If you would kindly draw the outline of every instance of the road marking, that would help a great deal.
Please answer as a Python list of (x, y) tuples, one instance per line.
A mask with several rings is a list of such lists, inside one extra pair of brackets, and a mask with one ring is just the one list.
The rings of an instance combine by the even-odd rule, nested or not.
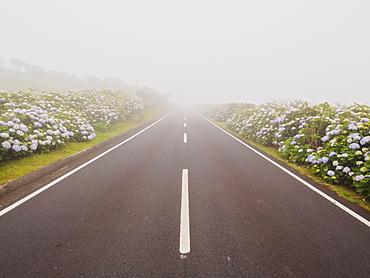
[(367, 226), (370, 227), (370, 221), (369, 221), (352, 210), (342, 204), (328, 195), (318, 189), (298, 176), (269, 158), (241, 140), (220, 127), (202, 115), (202, 117), (208, 121), (216, 127), (248, 148), (274, 165), (291, 176), (304, 185), (332, 203), (346, 212)]
[(185, 116), (184, 121), (186, 121), (186, 117)]
[(188, 134), (184, 133), (184, 143), (187, 143), (187, 135)]
[(179, 250), (181, 254), (186, 254), (190, 252), (190, 240), (189, 207), (188, 186), (188, 169), (183, 169), (182, 176), (182, 189), (181, 208), (180, 229), (180, 241)]
[(165, 118), (173, 112), (171, 112), (166, 115), (147, 127), (132, 136), (116, 145), (104, 152), (88, 161), (76, 168), (53, 181), (41, 188), (29, 195), (20, 200), (8, 207), (0, 211), (0, 217), (10, 211), (32, 198), (49, 188), (61, 181), (90, 164), (96, 160), (107, 154), (117, 148), (134, 138), (145, 131), (152, 127), (156, 124), (161, 121)]
[(186, 123), (184, 123), (184, 127), (186, 128)]

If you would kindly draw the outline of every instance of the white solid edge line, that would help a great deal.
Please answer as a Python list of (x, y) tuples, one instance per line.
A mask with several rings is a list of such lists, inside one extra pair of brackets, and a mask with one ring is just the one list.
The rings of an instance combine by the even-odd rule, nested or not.
[(359, 215), (355, 212), (342, 204), (328, 195), (324, 193), (312, 185), (288, 170), (274, 161), (264, 155), (244, 142), (228, 132), (217, 125), (202, 115), (201, 114), (202, 117), (221, 130), (245, 146), (271, 163), (291, 176), (306, 186), (326, 199), (349, 214), (369, 227), (370, 227), (370, 221)]
[(104, 152), (88, 161), (67, 173), (55, 180), (46, 185), (20, 200), (6, 208), (0, 211), (0, 217), (32, 198), (49, 188), (66, 178), (76, 172), (85, 167), (91, 163), (105, 155), (115, 149), (124, 144), (145, 131), (153, 126), (165, 118), (173, 112), (170, 112), (152, 124), (137, 133), (125, 140), (116, 145)]
[(183, 169), (182, 176), (182, 187), (181, 208), (180, 229), (180, 241), (179, 250), (181, 254), (185, 254), (190, 252), (190, 240), (189, 207), (188, 186), (188, 169)]
[(184, 133), (184, 143), (187, 143), (187, 135), (188, 134)]

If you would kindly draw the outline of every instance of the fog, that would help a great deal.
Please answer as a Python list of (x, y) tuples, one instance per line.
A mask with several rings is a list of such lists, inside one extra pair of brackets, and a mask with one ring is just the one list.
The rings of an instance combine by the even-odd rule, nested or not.
[(280, 99), (298, 99), (312, 102), (349, 103), (357, 102), (369, 104), (370, 80), (370, 0), (314, 0), (310, 1), (296, 0), (189, 0), (185, 1), (143, 0), (62, 0), (0, 0), (0, 55), (5, 58), (17, 58), (50, 70), (64, 71), (78, 76), (117, 77), (129, 84), (148, 86), (164, 94), (169, 94), (172, 101), (183, 103), (203, 102), (210, 103), (243, 102), (262, 103), (266, 101)]

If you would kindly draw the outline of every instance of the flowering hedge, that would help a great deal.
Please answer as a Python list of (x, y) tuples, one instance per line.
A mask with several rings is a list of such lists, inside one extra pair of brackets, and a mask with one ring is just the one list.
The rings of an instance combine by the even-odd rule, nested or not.
[[(325, 103), (317, 105), (302, 103), (293, 107), (288, 105), (282, 106), (267, 104), (256, 106), (250, 106), (246, 109), (235, 109), (230, 116), (225, 116), (228, 126), (246, 139), (268, 146), (276, 147), (285, 158), (292, 162), (309, 165), (315, 173), (328, 183), (335, 184), (344, 184), (352, 187), (366, 198), (370, 198), (370, 106), (355, 104), (349, 107), (335, 107)], [(208, 109), (208, 116), (215, 118), (215, 108)], [(218, 114), (228, 110), (217, 108)], [(222, 115), (217, 115), (218, 119), (223, 119)]]
[(115, 122), (124, 120), (130, 113), (145, 108), (144, 102), (135, 95), (119, 91), (101, 90), (84, 90), (84, 91), (61, 93), (54, 92), (44, 93), (37, 95), (25, 92), (11, 93), (0, 91), (0, 161), (4, 161), (28, 155), (32, 153), (45, 153), (64, 145), (67, 141), (81, 142), (91, 140), (96, 136), (94, 129), (104, 127)]

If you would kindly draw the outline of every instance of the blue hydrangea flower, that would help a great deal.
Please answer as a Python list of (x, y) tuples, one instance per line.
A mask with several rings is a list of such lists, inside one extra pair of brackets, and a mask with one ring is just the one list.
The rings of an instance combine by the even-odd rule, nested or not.
[(36, 122), (34, 123), (35, 127), (40, 128), (43, 126), (40, 122)]
[(331, 177), (335, 175), (335, 172), (331, 170), (330, 169), (327, 173), (327, 175)]
[(360, 142), (361, 145), (364, 145), (370, 142), (370, 136), (365, 136), (367, 137), (362, 138)]
[(348, 174), (351, 170), (349, 167), (344, 167), (342, 171), (343, 171), (343, 172)]
[(31, 144), (30, 147), (31, 150), (33, 151), (37, 150), (37, 144)]
[(23, 124), (22, 123), (19, 127), (20, 130), (24, 132), (28, 132), (29, 130), (27, 126)]
[(329, 162), (329, 158), (327, 157), (322, 157), (322, 162), (324, 163), (328, 163)]
[(17, 152), (21, 151), (21, 146), (17, 145), (13, 145), (12, 148), (15, 152)]
[(341, 130), (339, 129), (334, 129), (333, 132), (333, 134), (338, 135), (340, 134)]
[(5, 141), (4, 141), (1, 143), (3, 148), (6, 149), (10, 149), (12, 147), (10, 143), (11, 142)]
[(22, 137), (24, 136), (24, 132), (20, 130), (18, 130), (17, 129), (16, 134)]
[(329, 136), (324, 136), (321, 140), (324, 142), (328, 141), (329, 140)]
[(350, 144), (349, 148), (352, 150), (356, 150), (361, 148), (361, 146), (357, 143), (354, 143)]

